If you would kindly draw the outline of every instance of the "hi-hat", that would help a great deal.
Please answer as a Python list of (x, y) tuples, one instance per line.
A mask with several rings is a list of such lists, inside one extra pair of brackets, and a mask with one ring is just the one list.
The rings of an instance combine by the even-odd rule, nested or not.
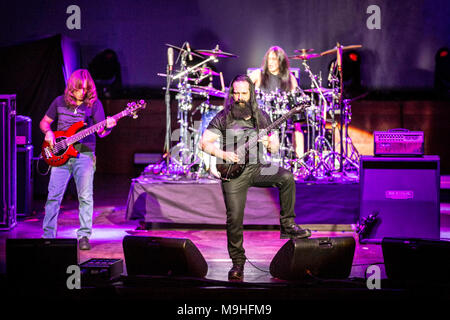
[(294, 52), (304, 54), (314, 51), (314, 49), (312, 48), (308, 48), (310, 49), (298, 49), (294, 50)]
[(202, 94), (203, 93), (208, 95), (217, 97), (224, 98), (226, 97), (226, 92), (215, 89), (216, 88), (201, 86), (191, 86), (192, 93), (193, 92), (198, 94)]
[[(360, 48), (363, 46), (361, 45), (351, 45), (347, 46), (341, 46), (340, 48), (343, 50), (347, 50)], [(320, 54), (321, 56), (329, 54), (336, 53), (338, 49), (336, 46), (335, 48), (325, 51)]]
[[(181, 52), (188, 52), (188, 50), (182, 48), (169, 44), (166, 43), (165, 45), (168, 47), (170, 47)], [(191, 53), (192, 55), (202, 59), (204, 59), (204, 57), (200, 55), (195, 53), (196, 52), (191, 51)]]

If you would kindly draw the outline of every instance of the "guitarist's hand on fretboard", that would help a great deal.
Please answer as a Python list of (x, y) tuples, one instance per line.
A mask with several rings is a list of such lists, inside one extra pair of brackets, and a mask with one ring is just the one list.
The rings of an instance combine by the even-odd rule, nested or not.
[(116, 127), (117, 122), (114, 118), (110, 117), (107, 117), (106, 120), (106, 131), (105, 128), (100, 128), (98, 131), (98, 132), (99, 137), (104, 137), (109, 134), (110, 129), (112, 129), (115, 125)]

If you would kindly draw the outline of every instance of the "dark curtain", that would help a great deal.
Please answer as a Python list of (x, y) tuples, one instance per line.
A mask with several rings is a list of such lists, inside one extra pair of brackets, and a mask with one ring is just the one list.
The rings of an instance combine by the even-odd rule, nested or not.
[(40, 146), (43, 140), (43, 135), (39, 128), (39, 123), (53, 99), (59, 95), (63, 94), (65, 87), (63, 68), (64, 63), (61, 46), (61, 36), (58, 35), (32, 42), (25, 43), (8, 47), (0, 47), (0, 94), (17, 94), (17, 114), (27, 116), (32, 119), (32, 142), (34, 146), (34, 154), (37, 155), (40, 151)]

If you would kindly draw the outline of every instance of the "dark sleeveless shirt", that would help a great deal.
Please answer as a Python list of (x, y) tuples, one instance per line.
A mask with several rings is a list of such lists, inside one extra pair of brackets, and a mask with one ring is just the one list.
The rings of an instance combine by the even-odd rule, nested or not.
[(281, 90), (281, 79), (278, 75), (274, 75), (269, 72), (267, 80), (265, 84), (262, 83), (263, 75), (262, 70), (261, 73), (261, 78), (260, 89), (262, 92), (269, 93), (277, 91), (277, 89)]

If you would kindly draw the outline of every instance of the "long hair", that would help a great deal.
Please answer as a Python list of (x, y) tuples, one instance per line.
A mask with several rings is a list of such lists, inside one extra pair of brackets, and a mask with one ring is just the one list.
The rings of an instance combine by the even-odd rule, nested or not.
[(292, 90), (291, 86), (290, 77), (290, 67), (288, 58), (286, 53), (281, 47), (277, 46), (272, 46), (265, 54), (261, 68), (262, 69), (261, 86), (264, 87), (267, 82), (270, 73), (268, 67), (268, 57), (271, 52), (274, 52), (278, 60), (279, 66), (279, 76), (281, 79), (281, 87), (280, 89), (284, 91), (288, 91)]
[(73, 93), (75, 90), (79, 89), (86, 88), (85, 97), (84, 95), (83, 103), (90, 107), (92, 106), (97, 99), (97, 93), (95, 84), (88, 70), (84, 69), (79, 69), (74, 71), (70, 77), (66, 88), (64, 94), (64, 100), (67, 105), (71, 107), (76, 107), (77, 101)]
[(224, 110), (226, 114), (227, 118), (227, 122), (232, 122), (233, 118), (231, 110), (235, 101), (233, 97), (234, 91), (234, 83), (239, 82), (247, 82), (249, 85), (250, 98), (249, 103), (251, 107), (252, 115), (256, 125), (256, 127), (259, 131), (260, 120), (259, 107), (256, 99), (255, 86), (251, 79), (246, 75), (242, 74), (236, 76), (230, 83), (228, 95), (225, 101), (225, 105)]

